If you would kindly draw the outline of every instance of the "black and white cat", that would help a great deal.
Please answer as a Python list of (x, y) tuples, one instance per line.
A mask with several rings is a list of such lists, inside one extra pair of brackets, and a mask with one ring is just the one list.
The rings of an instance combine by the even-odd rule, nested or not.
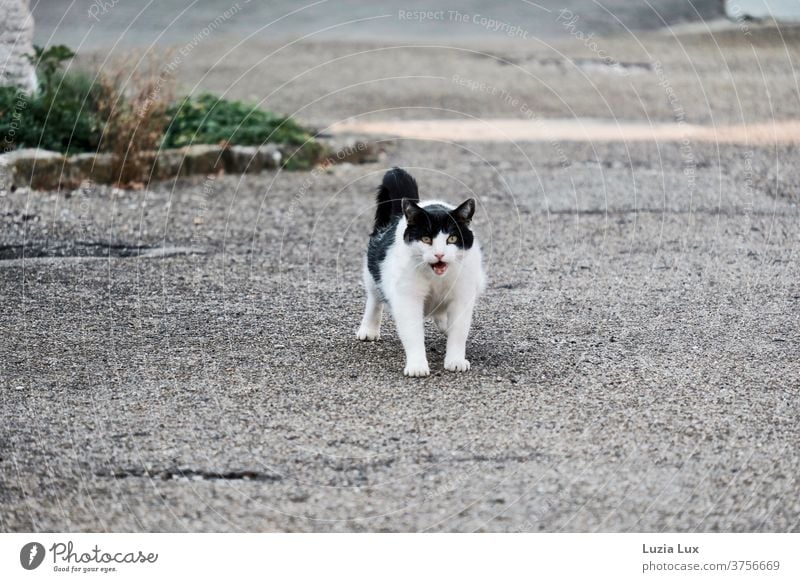
[(469, 226), (475, 211), (475, 201), (470, 198), (457, 207), (438, 201), (420, 202), (416, 181), (403, 169), (395, 168), (386, 173), (378, 192), (374, 230), (370, 237), (363, 274), (367, 297), (366, 308), (357, 336), (360, 340), (379, 340), (383, 305), (387, 304), (393, 316), (406, 356), (404, 374), (408, 376), (426, 376), (431, 374), (425, 351), (424, 317), (432, 317), (439, 329), (448, 335), (444, 368), (453, 371), (469, 371), (470, 365), (464, 354), (476, 299), (485, 287), (481, 250)]

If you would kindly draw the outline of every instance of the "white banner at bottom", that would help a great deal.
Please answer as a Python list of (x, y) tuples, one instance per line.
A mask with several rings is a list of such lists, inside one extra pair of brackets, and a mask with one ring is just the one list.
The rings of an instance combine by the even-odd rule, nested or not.
[(360, 534), (29, 534), (0, 534), (0, 580), (99, 580), (118, 581), (152, 579), (233, 579), (242, 575), (275, 580), (403, 580), (414, 579), (511, 580), (663, 580), (800, 581), (800, 534)]

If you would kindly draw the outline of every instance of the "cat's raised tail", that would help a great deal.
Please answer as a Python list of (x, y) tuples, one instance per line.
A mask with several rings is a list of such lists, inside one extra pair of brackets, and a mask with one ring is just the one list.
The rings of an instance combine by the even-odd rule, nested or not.
[(390, 224), (395, 216), (403, 215), (402, 200), (405, 198), (418, 203), (419, 199), (417, 184), (413, 177), (401, 168), (394, 167), (385, 174), (381, 185), (378, 190), (374, 230), (373, 234)]

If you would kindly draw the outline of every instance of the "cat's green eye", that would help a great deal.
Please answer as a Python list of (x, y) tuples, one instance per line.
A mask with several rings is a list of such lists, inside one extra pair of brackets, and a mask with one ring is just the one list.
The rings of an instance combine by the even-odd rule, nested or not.
[(453, 244), (457, 242), (458, 238), (456, 235), (450, 235), (447, 240), (448, 245), (449, 244)]
[(424, 236), (426, 237), (422, 237), (421, 240), (424, 244), (428, 244), (429, 246), (432, 242), (432, 240), (430, 237)]

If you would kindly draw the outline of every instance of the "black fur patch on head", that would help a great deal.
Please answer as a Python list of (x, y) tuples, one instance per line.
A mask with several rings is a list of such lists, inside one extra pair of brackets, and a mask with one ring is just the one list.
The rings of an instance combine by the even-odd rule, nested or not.
[(472, 247), (475, 238), (469, 227), (475, 208), (474, 200), (469, 199), (457, 208), (452, 210), (442, 205), (434, 204), (423, 207), (412, 201), (403, 200), (403, 208), (408, 224), (403, 236), (405, 242), (409, 243), (420, 240), (424, 237), (434, 238), (439, 234), (455, 235), (457, 239), (455, 243), (458, 247), (466, 250)]

